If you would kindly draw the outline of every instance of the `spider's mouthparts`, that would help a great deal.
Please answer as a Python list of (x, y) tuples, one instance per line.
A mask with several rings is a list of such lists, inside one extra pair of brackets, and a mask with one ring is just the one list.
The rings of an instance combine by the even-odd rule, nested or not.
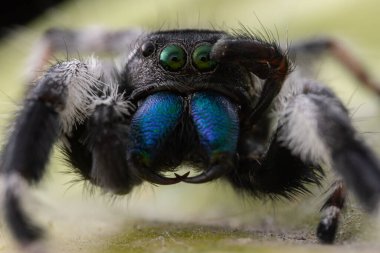
[(233, 169), (235, 164), (234, 161), (234, 156), (231, 155), (233, 154), (226, 153), (223, 153), (219, 154), (214, 154), (212, 158), (211, 159), (211, 163), (209, 168), (208, 168), (202, 173), (196, 176), (192, 177), (185, 177), (181, 179), (183, 182), (196, 184), (208, 182), (219, 178), (225, 175)]
[(167, 185), (175, 184), (181, 182), (187, 178), (190, 173), (191, 172), (186, 172), (185, 174), (181, 175), (175, 173), (175, 177), (167, 177), (163, 175), (158, 172), (153, 171), (147, 166), (146, 159), (142, 153), (138, 153), (134, 152), (130, 156), (128, 160), (128, 166), (132, 173), (136, 176), (142, 179), (154, 184)]
[[(144, 173), (137, 173), (140, 177), (141, 178), (149, 182), (154, 184), (167, 185), (175, 184), (181, 182), (184, 178), (188, 176), (189, 172), (187, 174), (180, 176), (177, 177), (177, 174), (174, 178), (162, 176), (161, 174), (153, 172), (151, 172), (147, 170), (146, 169)], [(141, 167), (140, 170), (141, 172)]]
[[(131, 127), (129, 157), (130, 165), (131, 169), (136, 176), (153, 183), (160, 184), (174, 184), (182, 181), (189, 183), (204, 183), (218, 178), (229, 172), (234, 166), (234, 159), (236, 152), (239, 133), (239, 125), (238, 106), (225, 96), (215, 91), (199, 91), (191, 95), (186, 102), (181, 95), (169, 92), (161, 92), (155, 93), (147, 97), (142, 103), (137, 110), (131, 121)], [(166, 177), (155, 170), (156, 165), (168, 163), (166, 160), (160, 162), (158, 158), (160, 153), (165, 152), (165, 144), (170, 137), (181, 138), (181, 134), (174, 134), (178, 124), (181, 120), (184, 113), (189, 113), (192, 123), (199, 138), (198, 143), (194, 145), (194, 149), (199, 149), (199, 143), (202, 151), (206, 153), (206, 162), (208, 162), (208, 168), (199, 175), (192, 177), (188, 177), (189, 173), (183, 175), (175, 174), (175, 177)], [(200, 150), (194, 150), (196, 154)], [(183, 148), (179, 145), (178, 149)], [(188, 110), (184, 109), (188, 106)]]
[[(218, 165), (210, 168), (204, 172), (199, 175), (193, 177), (189, 177), (183, 178), (180, 180), (187, 183), (197, 184), (204, 183), (217, 179), (226, 174), (226, 171), (229, 171), (229, 168), (222, 165)], [(175, 174), (176, 176), (178, 175), (176, 174)]]

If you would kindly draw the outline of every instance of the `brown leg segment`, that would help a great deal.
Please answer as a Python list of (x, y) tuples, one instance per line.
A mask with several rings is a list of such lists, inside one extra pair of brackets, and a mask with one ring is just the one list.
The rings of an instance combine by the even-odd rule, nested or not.
[(320, 38), (301, 42), (290, 47), (289, 50), (292, 54), (294, 53), (295, 55), (305, 53), (313, 54), (317, 55), (325, 53), (329, 53), (353, 75), (356, 79), (378, 95), (380, 95), (380, 82), (373, 79), (360, 61), (341, 41), (331, 38)]

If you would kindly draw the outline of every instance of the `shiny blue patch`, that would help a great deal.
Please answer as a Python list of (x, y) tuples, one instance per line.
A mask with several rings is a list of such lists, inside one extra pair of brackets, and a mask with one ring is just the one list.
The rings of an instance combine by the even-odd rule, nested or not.
[(131, 122), (131, 131), (132, 151), (138, 153), (143, 160), (146, 166), (150, 164), (153, 155), (154, 156), (156, 150), (160, 145), (174, 129), (178, 123), (184, 110), (184, 104), (183, 100), (180, 96), (167, 92), (161, 92), (148, 96), (143, 102), (134, 115)]
[(193, 95), (190, 102), (190, 112), (199, 135), (203, 146), (204, 146), (210, 155), (223, 152), (234, 153), (236, 152), (237, 144), (239, 133), (239, 122), (237, 106), (224, 96), (212, 91), (207, 91), (203, 92), (198, 92)]

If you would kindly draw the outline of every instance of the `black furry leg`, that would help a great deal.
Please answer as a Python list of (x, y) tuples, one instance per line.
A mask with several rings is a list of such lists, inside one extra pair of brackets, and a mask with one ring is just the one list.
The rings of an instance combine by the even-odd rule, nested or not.
[(126, 194), (136, 185), (140, 184), (142, 180), (134, 175), (128, 170), (126, 149), (127, 151), (127, 143), (129, 128), (126, 122), (124, 114), (118, 110), (117, 106), (110, 104), (101, 104), (96, 107), (89, 122), (89, 129), (91, 129), (89, 135), (89, 144), (92, 154), (92, 164), (91, 171), (89, 176), (91, 181), (96, 185), (100, 186), (104, 189), (109, 190), (117, 194)]
[(344, 181), (354, 192), (365, 208), (369, 211), (373, 211), (377, 208), (380, 198), (380, 164), (376, 156), (371, 149), (369, 149), (352, 126), (347, 110), (331, 91), (314, 82), (305, 83), (304, 93), (296, 96), (288, 103), (282, 114), (280, 121), (280, 129), (279, 136), (282, 143), (290, 149), (292, 153), (299, 156), (303, 159), (308, 159), (329, 165), (339, 173)]
[(293, 155), (288, 148), (281, 146), (276, 136), (272, 141), (268, 150), (261, 158), (255, 157), (251, 155), (254, 150), (250, 150), (249, 146), (251, 142), (247, 139), (243, 138), (244, 144), (240, 142), (240, 157), (239, 164), (237, 169), (228, 174), (227, 179), (235, 189), (240, 190), (253, 196), (264, 197), (268, 196), (272, 198), (276, 198), (280, 196), (287, 198), (291, 198), (298, 193), (303, 193), (308, 192), (305, 184), (314, 184), (319, 185), (323, 174), (321, 168), (317, 165), (310, 163), (303, 162), (299, 157)]
[(339, 219), (341, 212), (344, 207), (345, 202), (347, 193), (343, 181), (339, 180), (333, 184), (333, 191), (323, 206), (321, 210), (322, 211), (321, 218), (320, 222), (317, 229), (317, 236), (320, 242), (330, 244), (334, 242), (336, 235), (337, 230), (339, 223)]
[[(303, 93), (295, 96), (286, 106), (283, 111), (280, 119), (279, 138), (284, 146), (291, 150), (293, 154), (298, 156), (305, 160), (309, 159), (315, 162), (327, 165), (339, 173), (346, 186), (354, 192), (363, 206), (369, 211), (375, 211), (378, 207), (380, 196), (380, 164), (376, 156), (373, 152), (363, 141), (353, 127), (347, 110), (331, 91), (317, 83), (308, 81), (304, 85)], [(320, 240), (327, 243), (334, 241), (340, 209), (344, 203), (344, 193), (338, 189), (326, 206), (325, 211), (325, 221), (323, 218), (318, 231)]]
[[(4, 201), (4, 208), (5, 218), (7, 222), (9, 228), (12, 233), (20, 244), (25, 246), (39, 239), (43, 236), (43, 230), (38, 226), (33, 223), (29, 217), (22, 208), (21, 201), (22, 196), (19, 196), (18, 192), (14, 188), (8, 187), (5, 192)], [(12, 182), (17, 185), (14, 187), (20, 188), (20, 183), (21, 185), (20, 178), (15, 178), (15, 174), (14, 177), (9, 176), (5, 179), (8, 185), (10, 181), (18, 181), (20, 182)]]
[(29, 99), (25, 102), (24, 108), (19, 114), (11, 132), (8, 142), (5, 147), (2, 154), (1, 172), (4, 174), (5, 194), (4, 198), (6, 220), (11, 231), (21, 244), (26, 245), (36, 240), (42, 236), (41, 230), (31, 222), (29, 218), (22, 209), (20, 202), (22, 195), (22, 189), (27, 183), (35, 183), (39, 181), (42, 176), (49, 157), (50, 152), (59, 132), (59, 112), (64, 107), (64, 103), (66, 96), (65, 88), (60, 84), (49, 78), (43, 78), (31, 94)]

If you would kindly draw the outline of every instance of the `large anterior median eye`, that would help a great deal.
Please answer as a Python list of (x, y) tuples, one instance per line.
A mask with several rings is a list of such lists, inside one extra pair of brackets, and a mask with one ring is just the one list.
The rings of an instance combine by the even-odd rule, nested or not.
[(168, 45), (161, 51), (159, 59), (161, 66), (165, 69), (169, 71), (177, 71), (181, 69), (186, 63), (186, 57), (187, 59), (186, 52), (180, 46), (176, 45)]
[(210, 59), (210, 54), (212, 47), (212, 46), (208, 44), (204, 44), (199, 46), (193, 51), (192, 58), (193, 64), (199, 71), (204, 72), (210, 71), (214, 69), (216, 67), (217, 63), (214, 61)]

